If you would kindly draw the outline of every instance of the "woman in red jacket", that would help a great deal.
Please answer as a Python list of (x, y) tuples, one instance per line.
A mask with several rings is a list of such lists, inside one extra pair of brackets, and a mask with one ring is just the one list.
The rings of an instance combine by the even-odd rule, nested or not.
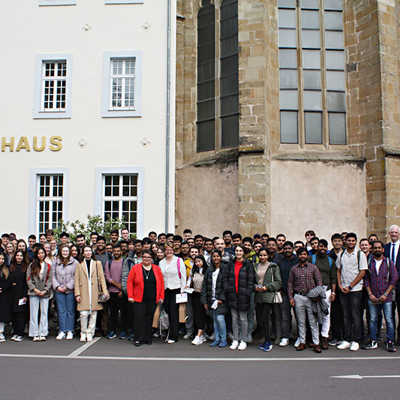
[(152, 344), (152, 324), (154, 312), (157, 304), (163, 302), (164, 298), (164, 282), (161, 270), (157, 265), (152, 264), (152, 255), (148, 250), (142, 252), (142, 263), (134, 265), (131, 270), (128, 276), (127, 285), (128, 301), (133, 303), (134, 313), (135, 339), (134, 346), (140, 346), (143, 344)]

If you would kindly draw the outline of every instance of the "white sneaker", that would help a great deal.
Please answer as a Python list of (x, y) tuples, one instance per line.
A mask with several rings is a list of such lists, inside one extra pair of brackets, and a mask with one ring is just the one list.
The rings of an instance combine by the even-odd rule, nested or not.
[(86, 342), (86, 340), (87, 338), (85, 333), (81, 333), (80, 337), (80, 341), (82, 342)]
[(288, 346), (289, 343), (289, 339), (287, 338), (282, 338), (280, 341), (279, 345), (280, 347), (284, 347)]
[(232, 350), (236, 350), (238, 348), (239, 344), (240, 343), (236, 340), (234, 340), (231, 345), (230, 348)]
[(18, 336), (18, 334), (14, 340), (16, 342), (22, 342), (23, 341), (23, 337), (22, 336)]
[(34, 336), (33, 338), (33, 342), (39, 342), (40, 341), (40, 337), (38, 336)]
[(87, 342), (91, 342), (93, 340), (93, 336), (91, 334), (87, 334)]
[(188, 333), (184, 335), (183, 338), (185, 340), (187, 340), (191, 338), (191, 334)]
[(241, 351), (246, 350), (247, 346), (247, 343), (243, 341), (241, 341), (238, 347), (238, 351), (239, 350)]
[(202, 334), (199, 338), (199, 343), (200, 345), (206, 342), (207, 340), (205, 336), (203, 335)]
[(74, 337), (73, 332), (69, 331), (68, 330), (66, 337), (67, 340), (72, 340)]
[(14, 334), (11, 338), (12, 341), (15, 341), (18, 336), (19, 335)]
[(1, 333), (0, 336), (0, 342), (5, 342), (6, 341), (5, 337), (3, 333)]
[(60, 331), (56, 338), (56, 340), (63, 340), (66, 336), (64, 332), (62, 331)]
[(343, 340), (338, 346), (337, 344), (337, 349), (342, 350), (349, 349), (351, 345), (348, 341)]
[(44, 336), (40, 336), (39, 339), (41, 341), (45, 341), (48, 339)]
[(175, 342), (176, 341), (172, 339), (168, 339), (167, 343), (170, 344), (174, 344)]
[(301, 343), (300, 340), (299, 336), (296, 340), (295, 344), (294, 345), (295, 348), (297, 348), (300, 344)]
[(351, 341), (350, 350), (351, 351), (358, 351), (359, 349), (359, 343), (355, 341), (353, 341), (352, 343)]
[(199, 336), (195, 336), (195, 337), (192, 342), (193, 345), (199, 345), (200, 343), (200, 338)]

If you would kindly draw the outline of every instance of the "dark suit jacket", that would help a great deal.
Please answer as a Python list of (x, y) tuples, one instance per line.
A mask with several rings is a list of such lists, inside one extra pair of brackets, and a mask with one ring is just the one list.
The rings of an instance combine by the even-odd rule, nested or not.
[[(391, 250), (391, 241), (384, 246), (384, 256), (389, 258), (390, 260), (391, 254), (390, 255)], [(400, 273), (400, 247), (399, 250), (397, 253), (396, 259), (395, 262), (395, 266), (398, 273), (399, 275)], [(397, 282), (396, 286), (396, 290), (399, 291), (400, 289), (400, 278)], [(397, 291), (396, 296), (400, 295)]]

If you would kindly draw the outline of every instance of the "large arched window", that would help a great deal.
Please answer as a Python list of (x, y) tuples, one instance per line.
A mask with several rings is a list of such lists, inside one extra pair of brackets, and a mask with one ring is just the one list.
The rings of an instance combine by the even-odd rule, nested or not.
[(197, 74), (197, 152), (215, 150), (215, 9), (214, 5), (210, 3), (210, 0), (203, 0), (203, 4), (198, 14), (198, 41)]
[(238, 0), (224, 0), (221, 7), (221, 19), (220, 52), (221, 72), (220, 76), (221, 124), (221, 148), (237, 146), (239, 142), (239, 82), (238, 78), (239, 64), (238, 25)]

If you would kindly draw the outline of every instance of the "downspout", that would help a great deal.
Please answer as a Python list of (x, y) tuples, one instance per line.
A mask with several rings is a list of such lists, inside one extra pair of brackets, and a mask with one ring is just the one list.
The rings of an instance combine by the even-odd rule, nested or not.
[(169, 213), (170, 191), (170, 148), (171, 140), (170, 136), (171, 132), (171, 98), (170, 100), (171, 92), (171, 0), (167, 0), (167, 73), (166, 108), (166, 165), (165, 188), (165, 233), (169, 233)]

